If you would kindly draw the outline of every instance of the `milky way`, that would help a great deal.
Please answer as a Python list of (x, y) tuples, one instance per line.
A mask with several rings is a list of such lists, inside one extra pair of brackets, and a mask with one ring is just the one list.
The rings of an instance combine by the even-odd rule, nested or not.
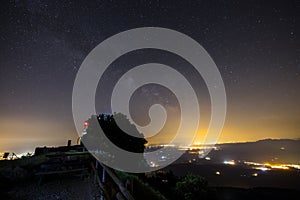
[[(72, 119), (72, 88), (77, 71), (87, 54), (103, 40), (117, 33), (133, 28), (149, 26), (170, 28), (181, 32), (193, 38), (203, 46), (214, 60), (220, 71), (226, 87), (228, 102), (227, 120), (220, 141), (245, 141), (266, 138), (300, 138), (300, 96), (299, 92), (300, 80), (299, 21), (300, 5), (299, 1), (262, 1), (258, 0), (240, 1), (236, 0), (222, 1), (161, 1), (157, 0), (137, 1), (52, 1), (5, 1), (0, 4), (0, 89), (1, 93), (0, 104), (0, 151), (13, 149), (17, 151), (30, 150), (36, 145), (54, 145), (64, 143), (67, 138), (77, 138)], [(185, 65), (179, 60), (170, 56), (153, 52), (144, 58), (148, 59), (156, 55), (155, 59), (165, 60), (184, 69)], [(123, 59), (127, 62), (139, 62), (142, 53), (136, 52)], [(122, 70), (122, 64), (115, 63), (121, 68), (108, 74), (107, 81), (116, 78)], [(203, 111), (205, 116), (210, 111), (208, 98), (203, 94)], [(110, 112), (108, 108), (99, 103), (97, 106), (98, 112)], [(11, 147), (15, 145), (23, 144), (24, 148)], [(154, 88), (156, 93), (161, 91)], [(204, 118), (205, 123), (209, 120)]]

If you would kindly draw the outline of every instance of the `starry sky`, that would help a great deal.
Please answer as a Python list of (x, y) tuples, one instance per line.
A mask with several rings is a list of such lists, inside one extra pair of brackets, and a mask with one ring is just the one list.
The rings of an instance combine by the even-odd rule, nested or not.
[[(300, 138), (300, 41), (299, 36), (300, 0), (253, 0), (241, 1), (237, 0), (183, 1), (178, 0), (168, 1), (153, 0), (133, 1), (94, 1), (23, 0), (3, 1), (0, 6), (0, 147), (0, 151), (13, 151), (17, 152), (32, 151), (36, 145), (64, 145), (68, 139), (76, 140), (77, 136), (72, 117), (72, 89), (76, 74), (83, 60), (94, 47), (110, 36), (129, 29), (148, 26), (169, 28), (184, 33), (199, 42), (214, 60), (223, 78), (227, 94), (227, 118), (219, 142), (228, 142), (251, 141), (267, 138)], [(106, 80), (108, 85), (111, 80), (115, 80), (126, 68), (125, 63), (140, 63), (144, 60), (155, 60), (176, 66), (183, 71), (188, 65), (173, 55), (163, 52), (149, 50), (130, 53), (117, 60), (107, 73)], [(200, 141), (205, 135), (209, 118), (210, 106), (209, 97), (206, 93), (202, 82), (199, 87), (202, 98), (200, 103), (204, 125), (200, 127), (195, 142)], [(165, 102), (163, 95), (172, 96), (167, 90), (153, 86), (137, 92), (136, 96), (151, 92), (158, 94), (157, 101)], [(107, 91), (97, 91), (97, 112), (110, 112), (109, 108), (101, 100), (110, 89), (109, 85)], [(176, 106), (176, 100), (166, 101), (169, 106)], [(136, 108), (144, 108), (137, 103)], [(164, 139), (158, 138), (154, 143)]]

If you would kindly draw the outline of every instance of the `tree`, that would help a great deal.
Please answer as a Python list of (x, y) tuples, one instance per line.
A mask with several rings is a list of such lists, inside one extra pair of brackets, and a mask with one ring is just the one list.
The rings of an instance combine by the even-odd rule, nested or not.
[[(127, 117), (123, 114), (119, 113), (114, 113), (114, 115), (106, 114), (94, 115), (89, 119), (87, 121), (88, 126), (86, 130), (87, 134), (84, 135), (81, 139), (84, 144), (89, 144), (88, 148), (96, 151), (100, 149), (105, 152), (109, 152), (109, 148), (110, 148), (109, 144), (105, 143), (102, 136), (99, 132), (99, 124), (106, 137), (115, 145), (124, 150), (136, 153), (144, 153), (145, 145), (147, 141), (143, 136), (137, 129), (133, 124), (131, 124)], [(114, 155), (109, 155), (110, 159), (114, 158)], [(121, 124), (122, 130), (118, 125)], [(117, 125), (116, 121), (119, 123)]]
[(208, 182), (203, 177), (192, 175), (187, 175), (180, 181), (176, 183), (176, 190), (181, 199), (190, 200), (203, 199), (207, 199), (210, 197), (209, 193)]

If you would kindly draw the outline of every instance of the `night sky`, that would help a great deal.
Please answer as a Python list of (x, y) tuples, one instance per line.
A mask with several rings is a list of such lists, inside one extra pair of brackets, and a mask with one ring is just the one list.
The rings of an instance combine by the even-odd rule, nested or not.
[[(148, 26), (169, 28), (184, 33), (199, 42), (211, 56), (218, 67), (223, 78), (227, 94), (228, 106), (226, 122), (219, 142), (252, 141), (267, 138), (300, 138), (300, 41), (299, 37), (300, 1), (296, 0), (252, 0), (242, 1), (238, 0), (202, 1), (161, 1), (157, 0), (131, 1), (55, 1), (55, 0), (29, 1), (2, 1), (0, 7), (0, 151), (14, 151), (18, 153), (25, 151), (32, 151), (36, 145), (62, 145), (69, 139), (75, 140), (77, 136), (72, 117), (72, 89), (76, 74), (83, 60), (94, 47), (110, 36), (129, 29)], [(123, 63), (138, 62), (143, 59), (168, 60), (169, 64), (179, 65), (183, 70), (186, 65), (173, 56), (162, 52), (135, 52), (123, 57)], [(125, 66), (119, 60), (106, 78), (109, 81), (115, 79)], [(204, 115), (204, 124), (208, 121), (210, 108), (209, 98), (204, 95), (201, 103)], [(109, 112), (109, 108), (103, 105), (98, 94), (97, 99), (97, 112)], [(201, 127), (195, 142), (201, 139), (207, 128)]]

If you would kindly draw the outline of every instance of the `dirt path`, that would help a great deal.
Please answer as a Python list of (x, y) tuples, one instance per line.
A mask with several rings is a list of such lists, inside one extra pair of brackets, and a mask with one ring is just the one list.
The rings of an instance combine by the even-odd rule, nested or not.
[(30, 200), (89, 200), (100, 199), (99, 191), (96, 185), (94, 184), (92, 179), (88, 177), (83, 179), (78, 177), (54, 177), (43, 180), (41, 185), (37, 185), (37, 181), (31, 183), (18, 186), (9, 191), (9, 195), (11, 199)]

